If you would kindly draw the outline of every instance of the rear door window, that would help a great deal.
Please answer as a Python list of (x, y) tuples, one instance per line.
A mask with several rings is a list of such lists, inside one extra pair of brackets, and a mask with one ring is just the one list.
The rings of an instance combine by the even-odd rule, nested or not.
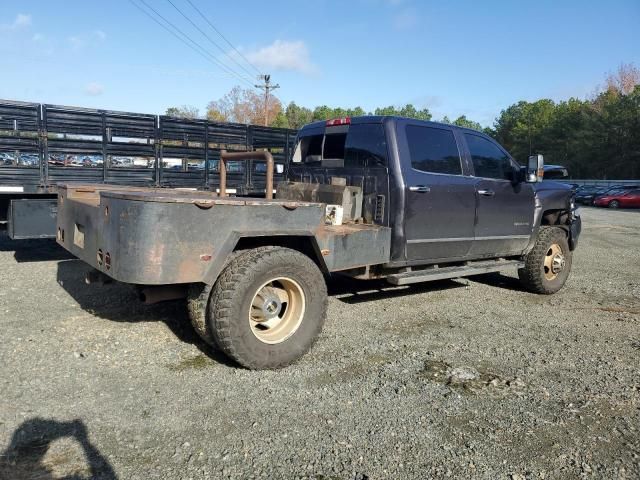
[(460, 155), (454, 135), (453, 130), (413, 125), (406, 125), (406, 133), (410, 155), (412, 168), (423, 172), (456, 175), (460, 175), (462, 172)]
[(345, 153), (345, 167), (386, 166), (387, 162), (387, 146), (383, 126), (380, 124), (357, 124), (350, 127), (346, 140)]

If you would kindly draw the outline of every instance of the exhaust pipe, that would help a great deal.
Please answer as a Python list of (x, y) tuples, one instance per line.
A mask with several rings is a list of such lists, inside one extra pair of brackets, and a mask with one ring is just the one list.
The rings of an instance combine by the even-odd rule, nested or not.
[(187, 297), (187, 287), (184, 285), (166, 285), (162, 286), (151, 286), (142, 288), (140, 292), (140, 300), (146, 304), (153, 304), (166, 301), (182, 299)]

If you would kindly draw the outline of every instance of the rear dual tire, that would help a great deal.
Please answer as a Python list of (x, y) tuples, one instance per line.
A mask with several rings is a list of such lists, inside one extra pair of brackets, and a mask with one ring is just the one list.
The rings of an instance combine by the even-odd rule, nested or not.
[(239, 252), (229, 262), (212, 287), (201, 286), (192, 291), (193, 295), (189, 302), (190, 317), (196, 331), (209, 345), (214, 345), (239, 364), (250, 369), (272, 369), (284, 367), (296, 361), (310, 349), (320, 334), (326, 317), (327, 299), (326, 285), (321, 271), (311, 259), (299, 252), (288, 248), (268, 246)]

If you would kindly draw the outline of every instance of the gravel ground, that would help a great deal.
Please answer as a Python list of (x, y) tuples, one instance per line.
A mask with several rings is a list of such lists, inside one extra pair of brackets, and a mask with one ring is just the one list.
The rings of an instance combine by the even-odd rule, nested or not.
[(583, 209), (584, 230), (574, 258), (573, 272), (565, 288), (554, 296), (538, 296), (520, 291), (515, 275), (493, 275), (392, 289), (381, 283), (332, 282), (328, 320), (317, 346), (296, 365), (273, 373), (240, 370), (202, 344), (189, 326), (182, 301), (146, 307), (138, 302), (133, 291), (124, 285), (84, 286), (85, 266), (47, 241), (11, 242), (3, 235), (0, 239), (0, 366), (0, 478), (53, 478), (304, 478), (327, 479), (439, 478), (535, 479), (542, 478), (640, 478), (640, 212)]

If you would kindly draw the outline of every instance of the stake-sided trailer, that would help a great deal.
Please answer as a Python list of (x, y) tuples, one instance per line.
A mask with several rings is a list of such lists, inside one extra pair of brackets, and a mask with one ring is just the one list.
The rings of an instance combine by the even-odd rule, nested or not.
[[(277, 181), (283, 179), (284, 167), (295, 138), (296, 131), (251, 125), (183, 119), (173, 117), (0, 100), (0, 222), (7, 222), (10, 237), (15, 239), (55, 237), (57, 184), (72, 182), (164, 188), (178, 188), (216, 191), (219, 183), (219, 155), (221, 150), (238, 151), (268, 150), (275, 159), (274, 175)], [(264, 161), (257, 160), (248, 162), (231, 162), (228, 169), (228, 189), (240, 196), (264, 196), (266, 168)]]

